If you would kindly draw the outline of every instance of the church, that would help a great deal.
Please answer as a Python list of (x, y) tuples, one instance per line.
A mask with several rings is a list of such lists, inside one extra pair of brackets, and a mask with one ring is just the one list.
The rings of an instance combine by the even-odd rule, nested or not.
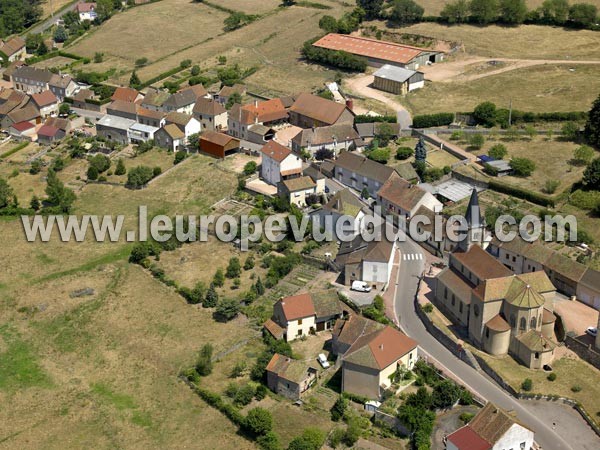
[(485, 222), (481, 214), (477, 193), (473, 190), (466, 213), (468, 228), (466, 236), (449, 255), (449, 265), (437, 276), (434, 291), (435, 302), (449, 318), (464, 329), (473, 344), (492, 355), (510, 354), (529, 368), (540, 368), (553, 361), (555, 348), (554, 325), (556, 318), (552, 312), (556, 289), (544, 271), (516, 275), (482, 248), (485, 235)]

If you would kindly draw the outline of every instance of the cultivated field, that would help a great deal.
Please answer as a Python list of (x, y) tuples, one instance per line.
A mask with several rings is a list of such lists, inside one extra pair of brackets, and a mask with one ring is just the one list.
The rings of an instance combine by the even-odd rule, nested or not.
[(600, 67), (579, 65), (571, 67), (567, 65), (545, 65), (516, 70), (471, 81), (458, 81), (443, 83), (427, 83), (424, 88), (410, 93), (399, 99), (415, 114), (423, 114), (439, 112), (453, 112), (472, 111), (475, 106), (481, 102), (487, 100), (494, 102), (501, 107), (508, 107), (510, 100), (513, 99), (513, 108), (528, 111), (542, 112), (559, 111), (581, 111), (588, 110), (600, 90), (600, 77), (596, 76)]

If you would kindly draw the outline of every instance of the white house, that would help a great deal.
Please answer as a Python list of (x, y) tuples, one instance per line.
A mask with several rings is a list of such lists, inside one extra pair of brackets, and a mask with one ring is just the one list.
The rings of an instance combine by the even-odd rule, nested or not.
[(132, 143), (137, 144), (151, 140), (154, 140), (155, 134), (160, 128), (139, 123), (135, 123), (129, 128), (128, 133), (129, 141)]
[(532, 450), (534, 443), (534, 432), (520, 423), (516, 417), (489, 402), (468, 424), (447, 436), (446, 450), (503, 450), (507, 449), (522, 450)]
[(186, 140), (193, 134), (201, 133), (201, 126), (199, 121), (189, 114), (182, 113), (176, 112), (171, 112), (166, 115), (164, 119), (165, 125), (174, 124), (182, 131)]
[(274, 185), (285, 179), (301, 176), (302, 172), (302, 159), (296, 154), (292, 153), (290, 149), (272, 140), (263, 146), (261, 150), (262, 155), (261, 172), (262, 178), (268, 183)]
[(45, 118), (51, 116), (57, 116), (59, 109), (59, 100), (49, 89), (40, 93), (32, 94), (31, 97), (32, 100), (38, 109), (42, 118)]
[(440, 212), (443, 207), (442, 203), (433, 196), (432, 194), (409, 182), (400, 177), (395, 171), (377, 192), (377, 197), (382, 207), (382, 213), (394, 215), (408, 219), (412, 218), (418, 209), (423, 206), (432, 211), (436, 212)]
[(192, 113), (194, 118), (195, 118), (200, 122), (202, 130), (215, 131), (220, 131), (227, 128), (227, 110), (218, 102), (212, 99), (200, 98), (196, 102)]
[(335, 235), (336, 223), (343, 217), (350, 222), (355, 235), (360, 233), (365, 227), (365, 217), (368, 210), (357, 196), (352, 193), (349, 189), (342, 189), (334, 194), (332, 198), (321, 208), (315, 211), (311, 215), (311, 220), (319, 222), (321, 228), (323, 228), (332, 235)]
[(76, 8), (79, 16), (79, 20), (82, 21), (86, 20), (91, 21), (95, 20), (97, 18), (96, 7), (97, 6), (95, 2), (91, 2), (87, 3), (86, 2), (82, 2), (77, 4)]

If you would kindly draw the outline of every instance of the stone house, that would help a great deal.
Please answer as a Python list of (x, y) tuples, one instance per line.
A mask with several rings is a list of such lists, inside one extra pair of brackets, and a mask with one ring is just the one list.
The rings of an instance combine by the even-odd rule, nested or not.
[(292, 124), (301, 128), (315, 128), (341, 124), (353, 125), (355, 116), (353, 112), (348, 109), (345, 104), (337, 103), (309, 93), (301, 93), (295, 100), (293, 104), (289, 109), (289, 122)]
[(205, 98), (200, 98), (196, 102), (192, 112), (193, 117), (197, 119), (200, 122), (202, 131), (221, 131), (227, 128), (227, 110), (218, 102), (214, 100)]
[(291, 400), (295, 401), (301, 398), (303, 393), (307, 391), (317, 380), (318, 376), (318, 369), (304, 361), (296, 360), (286, 356), (276, 353), (271, 359), (266, 368), (267, 385), (270, 390)]
[(57, 116), (59, 111), (59, 100), (49, 89), (40, 93), (34, 94), (31, 95), (31, 99), (38, 109), (43, 120), (47, 117), (53, 116)]

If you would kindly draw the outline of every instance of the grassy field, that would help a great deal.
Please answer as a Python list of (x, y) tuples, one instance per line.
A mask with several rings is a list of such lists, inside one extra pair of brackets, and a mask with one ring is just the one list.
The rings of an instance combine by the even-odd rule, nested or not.
[(588, 110), (600, 90), (600, 77), (597, 77), (598, 67), (592, 66), (577, 66), (574, 72), (569, 71), (569, 66), (547, 65), (520, 69), (467, 82), (427, 83), (424, 88), (410, 93), (399, 99), (415, 114), (423, 114), (439, 112), (451, 112), (472, 111), (475, 106), (485, 100), (494, 102), (501, 107), (508, 107), (511, 98), (514, 108), (526, 111), (544, 112), (549, 111), (577, 111)]
[[(416, 4), (417, 3), (425, 9), (425, 15), (438, 15), (443, 8), (447, 1), (443, 0), (417, 0)], [(526, 0), (526, 2), (528, 9), (532, 10), (540, 7), (544, 0)], [(586, 2), (589, 3), (594, 4), (600, 8), (600, 0), (590, 0)]]
[(585, 30), (572, 30), (554, 27), (531, 25), (523, 25), (516, 28), (512, 27), (491, 26), (481, 27), (469, 25), (449, 26), (433, 23), (422, 23), (398, 29), (399, 32), (423, 35), (453, 42), (459, 42), (464, 45), (466, 53), (479, 56), (527, 59), (598, 59), (597, 49), (600, 42), (600, 38), (596, 32)]
[(57, 56), (34, 64), (35, 67), (40, 68), (54, 68), (52, 67), (58, 68), (62, 67), (74, 62), (75, 60), (65, 57), (61, 56)]
[(42, 17), (49, 17), (52, 12), (56, 13), (63, 7), (68, 4), (73, 2), (73, 0), (46, 0), (41, 3), (42, 11)]
[(279, 0), (220, 0), (214, 3), (223, 7), (248, 14), (262, 14), (277, 9), (283, 3)]

